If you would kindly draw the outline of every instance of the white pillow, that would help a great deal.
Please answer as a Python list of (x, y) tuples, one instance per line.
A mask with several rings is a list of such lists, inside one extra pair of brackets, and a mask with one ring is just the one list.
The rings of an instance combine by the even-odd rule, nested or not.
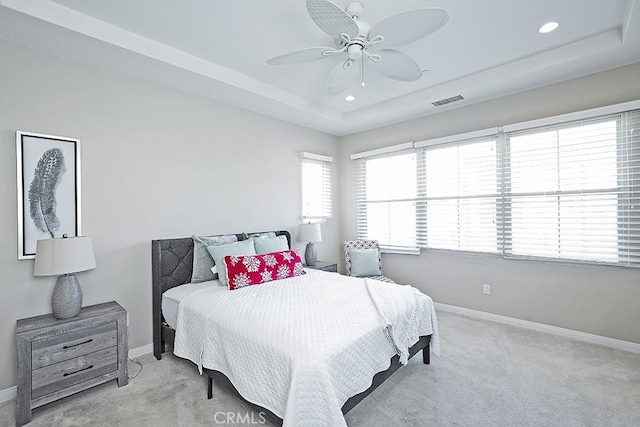
[(255, 249), (257, 254), (265, 254), (275, 252), (280, 252), (289, 250), (288, 242), (286, 236), (282, 235), (277, 237), (269, 238), (256, 238), (254, 241)]
[(214, 261), (217, 268), (219, 282), (221, 286), (227, 286), (227, 273), (226, 266), (224, 262), (224, 257), (228, 255), (237, 255), (241, 256), (246, 255), (256, 255), (253, 238), (241, 241), (224, 245), (212, 246), (208, 246), (207, 249)]

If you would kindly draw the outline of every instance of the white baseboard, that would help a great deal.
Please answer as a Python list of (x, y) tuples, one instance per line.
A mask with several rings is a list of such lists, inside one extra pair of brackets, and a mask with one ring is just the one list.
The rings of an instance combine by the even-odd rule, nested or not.
[[(129, 350), (128, 357), (131, 359), (133, 359), (153, 352), (153, 344), (149, 344), (142, 346)], [(10, 401), (15, 399), (17, 394), (17, 388), (18, 387), (14, 386), (0, 391), (0, 404), (5, 402)]]
[(434, 303), (436, 309), (444, 311), (481, 319), (537, 331), (604, 346), (636, 353), (640, 353), (640, 344), (582, 332), (524, 320), (466, 308), (440, 303)]
[(153, 344), (151, 343), (146, 345), (145, 345), (132, 349), (129, 350), (128, 354), (128, 358), (133, 359), (144, 355), (153, 353)]
[(17, 395), (17, 388), (18, 387), (14, 386), (3, 390), (0, 390), (0, 404), (5, 402), (10, 401), (15, 399)]

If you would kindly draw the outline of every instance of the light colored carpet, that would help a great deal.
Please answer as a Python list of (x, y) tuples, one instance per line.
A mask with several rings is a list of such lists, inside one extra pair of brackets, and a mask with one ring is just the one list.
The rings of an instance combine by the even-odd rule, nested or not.
[[(438, 312), (443, 353), (440, 358), (432, 356), (432, 365), (423, 365), (419, 354), (349, 413), (346, 417), (349, 427), (424, 426), (562, 426), (640, 426), (640, 355), (448, 313)], [(252, 414), (248, 407), (224, 391), (216, 388), (212, 400), (206, 399), (206, 379), (199, 376), (195, 365), (168, 354), (159, 362), (149, 354), (138, 359), (144, 364), (144, 371), (126, 387), (118, 388), (113, 382), (34, 410), (31, 426), (208, 426), (225, 424), (227, 414)], [(15, 402), (0, 404), (0, 426), (15, 425)], [(258, 425), (260, 417), (254, 413), (248, 423), (228, 423), (234, 425)], [(137, 372), (138, 366), (130, 363), (130, 376)]]

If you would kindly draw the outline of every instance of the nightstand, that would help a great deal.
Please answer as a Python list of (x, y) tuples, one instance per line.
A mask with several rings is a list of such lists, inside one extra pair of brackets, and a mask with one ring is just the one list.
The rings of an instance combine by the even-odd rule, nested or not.
[(108, 381), (117, 380), (119, 388), (128, 383), (127, 359), (128, 351), (127, 314), (125, 309), (115, 302), (101, 304), (84, 307), (77, 316), (69, 319), (57, 319), (51, 314), (18, 320), (16, 329), (18, 356), (18, 376), (16, 410), (16, 426), (21, 426), (31, 421), (31, 413), (33, 409)]
[(337, 263), (334, 263), (322, 261), (317, 260), (315, 266), (309, 266), (305, 265), (305, 268), (307, 268), (325, 271), (330, 272), (337, 272)]

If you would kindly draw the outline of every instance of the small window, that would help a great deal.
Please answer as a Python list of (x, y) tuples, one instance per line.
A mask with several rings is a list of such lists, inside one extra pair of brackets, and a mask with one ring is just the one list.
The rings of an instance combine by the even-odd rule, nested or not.
[(300, 154), (302, 171), (302, 215), (304, 221), (310, 220), (327, 219), (332, 218), (332, 184), (331, 175), (332, 157), (304, 152)]

